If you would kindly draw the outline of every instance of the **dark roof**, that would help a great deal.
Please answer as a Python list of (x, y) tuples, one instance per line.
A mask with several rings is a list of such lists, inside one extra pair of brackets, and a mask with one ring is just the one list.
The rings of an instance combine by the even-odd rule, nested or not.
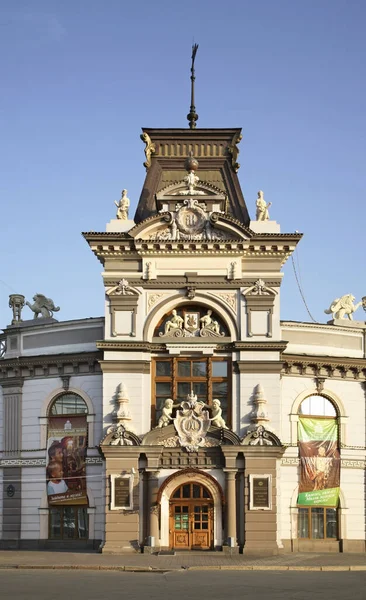
[(157, 129), (143, 128), (143, 132), (148, 135), (154, 148), (146, 162), (151, 163), (147, 168), (146, 176), (134, 219), (137, 224), (156, 213), (155, 194), (170, 184), (178, 180), (182, 180), (186, 173), (184, 165), (185, 160), (190, 153), (199, 161), (199, 168), (197, 172), (202, 181), (212, 184), (226, 194), (228, 199), (227, 208), (229, 214), (246, 226), (249, 226), (250, 219), (237, 174), (239, 166), (238, 159), (239, 150), (237, 145), (241, 139), (241, 128), (223, 129)]

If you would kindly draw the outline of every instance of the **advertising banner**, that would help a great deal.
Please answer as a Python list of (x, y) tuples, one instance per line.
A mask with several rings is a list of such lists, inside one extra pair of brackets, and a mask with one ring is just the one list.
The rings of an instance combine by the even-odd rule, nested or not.
[(301, 470), (298, 500), (298, 504), (312, 506), (337, 506), (339, 496), (340, 476), (340, 457), (338, 447), (338, 431), (336, 419), (299, 418), (298, 433)]
[(49, 505), (56, 504), (87, 504), (85, 459), (86, 455), (87, 426), (85, 416), (71, 417), (66, 416), (49, 418), (47, 448), (47, 463), (46, 472), (48, 501)]

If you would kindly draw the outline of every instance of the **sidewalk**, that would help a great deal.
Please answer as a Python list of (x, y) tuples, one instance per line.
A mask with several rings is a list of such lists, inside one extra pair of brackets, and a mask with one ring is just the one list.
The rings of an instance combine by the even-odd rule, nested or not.
[(195, 570), (306, 570), (334, 570), (339, 571), (362, 570), (366, 571), (366, 554), (326, 554), (298, 553), (265, 557), (256, 557), (243, 555), (227, 556), (221, 553), (201, 552), (179, 552), (174, 556), (160, 556), (144, 554), (112, 555), (105, 555), (92, 552), (82, 552), (78, 553), (49, 551), (0, 551), (0, 569), (65, 569), (138, 571), (143, 572), (157, 572), (186, 569)]

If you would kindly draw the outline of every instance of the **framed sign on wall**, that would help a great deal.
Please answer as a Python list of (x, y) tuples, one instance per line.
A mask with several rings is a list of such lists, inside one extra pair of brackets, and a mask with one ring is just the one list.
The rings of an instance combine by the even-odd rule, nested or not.
[(250, 499), (250, 510), (272, 510), (272, 476), (269, 474), (250, 474), (249, 477)]
[(121, 475), (117, 474), (113, 474), (110, 476), (111, 484), (111, 497), (110, 510), (133, 510), (133, 482), (134, 478), (133, 474), (125, 474)]

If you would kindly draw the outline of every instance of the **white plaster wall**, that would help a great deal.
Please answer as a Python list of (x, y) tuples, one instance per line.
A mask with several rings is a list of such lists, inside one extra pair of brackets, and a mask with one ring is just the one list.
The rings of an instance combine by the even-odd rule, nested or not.
[(41, 449), (40, 422), (41, 410), (45, 399), (52, 391), (60, 388), (60, 378), (56, 377), (54, 378), (39, 378), (24, 380), (22, 402), (22, 421), (21, 425), (22, 435), (22, 450)]
[(134, 432), (139, 435), (143, 434), (150, 430), (151, 412), (151, 376), (149, 373), (145, 374), (139, 373), (105, 373), (103, 379), (103, 388), (104, 434), (111, 423), (112, 425), (112, 411), (117, 408), (116, 393), (120, 384), (124, 383), (127, 389), (129, 400), (128, 408), (131, 416), (131, 425)]
[(345, 513), (345, 530), (342, 534), (343, 539), (360, 540), (365, 540), (365, 491), (364, 487), (365, 481), (365, 475), (364, 470), (358, 469), (341, 469), (341, 490), (343, 493), (346, 505)]
[[(4, 514), (3, 513), (3, 470), (4, 469), (0, 468), (0, 515)], [(0, 518), (0, 540), (2, 537), (2, 526), (3, 528), (2, 518)]]
[[(292, 505), (294, 494), (298, 488), (298, 484), (300, 473), (300, 467), (295, 465), (287, 466), (280, 466), (280, 478), (279, 517), (279, 535), (280, 539), (290, 539), (295, 535), (297, 538), (297, 531), (292, 533), (291, 530), (292, 526), (291, 521), (291, 513), (290, 509)], [(296, 448), (296, 457), (298, 453)], [(288, 454), (287, 450), (284, 456)], [(296, 507), (296, 500), (294, 505)]]
[(3, 409), (3, 391), (1, 385), (0, 388), (0, 453), (4, 448), (3, 428), (3, 420), (4, 422), (3, 414), (4, 416)]
[[(95, 522), (95, 526), (94, 539), (104, 539), (105, 525), (105, 489), (106, 485), (105, 478), (105, 467), (104, 469), (105, 462), (101, 465), (87, 465), (86, 469), (87, 475), (87, 484), (89, 500), (89, 507), (95, 507), (95, 512), (94, 516)], [(93, 495), (91, 496), (89, 492)]]
[(40, 513), (39, 508), (41, 507), (42, 497), (46, 488), (45, 467), (29, 467), (22, 469), (21, 477), (22, 481), (21, 510), (22, 514), (21, 527), (21, 538), (34, 540), (39, 539), (40, 529)]
[(253, 374), (249, 373), (240, 373), (240, 408), (239, 429), (236, 433), (243, 437), (246, 427), (251, 424), (251, 414), (254, 407), (253, 401), (256, 386), (261, 383), (263, 387), (265, 397), (267, 401), (268, 414), (270, 419), (268, 425), (273, 432), (280, 437), (280, 425), (281, 421), (280, 410), (280, 374), (264, 373)]

